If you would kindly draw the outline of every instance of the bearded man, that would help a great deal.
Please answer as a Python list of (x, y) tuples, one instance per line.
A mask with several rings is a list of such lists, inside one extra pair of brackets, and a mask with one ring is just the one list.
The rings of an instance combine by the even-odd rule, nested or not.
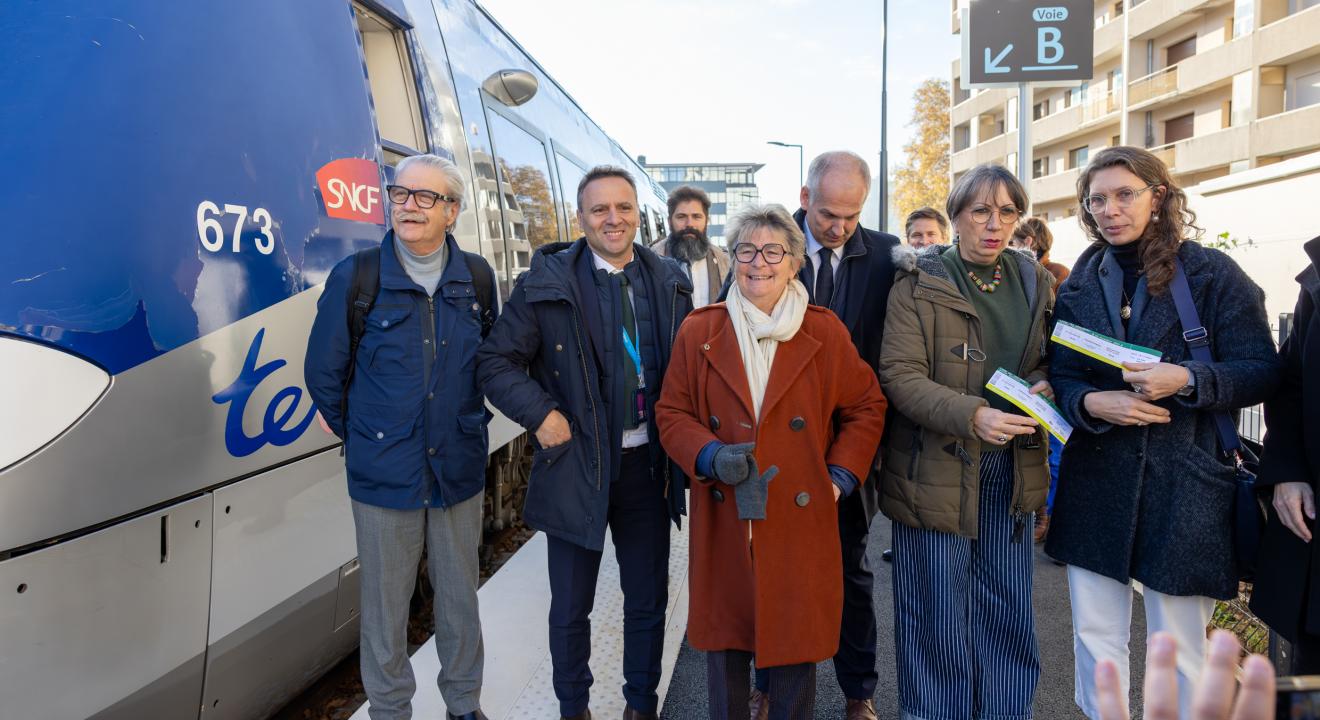
[(729, 256), (725, 251), (711, 244), (706, 233), (711, 203), (706, 191), (690, 186), (681, 186), (672, 191), (668, 199), (670, 234), (650, 247), (658, 254), (676, 259), (693, 284), (693, 307), (699, 308), (717, 300), (730, 267)]

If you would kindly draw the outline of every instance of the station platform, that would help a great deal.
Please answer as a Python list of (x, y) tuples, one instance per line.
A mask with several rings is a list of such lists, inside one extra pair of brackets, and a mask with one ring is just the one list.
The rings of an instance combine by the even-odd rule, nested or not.
[[(479, 590), (486, 655), (483, 709), (492, 720), (556, 720), (559, 716), (552, 686), (546, 622), (549, 606), (544, 534), (537, 534)], [(1074, 703), (1073, 654), (1066, 568), (1054, 565), (1037, 547), (1033, 604), (1043, 672), (1035, 701), (1035, 717), (1050, 720), (1084, 719)], [(688, 610), (687, 578), (688, 550), (686, 527), (671, 532), (670, 597), (664, 654), (664, 671), (659, 690), (663, 720), (698, 720), (708, 717), (704, 656), (684, 642)], [(594, 677), (591, 708), (597, 720), (611, 720), (622, 716), (622, 599), (612, 545), (607, 539), (592, 620), (593, 648), (591, 667)], [(878, 516), (873, 525), (868, 555), (876, 578), (875, 601), (879, 635), (876, 702), (879, 718), (898, 718), (895, 674), (890, 566), (879, 557), (890, 542), (890, 521)], [(445, 707), (433, 680), (439, 670), (433, 644), (427, 642), (411, 658), (419, 686), (414, 701), (414, 717), (443, 718)], [(831, 662), (819, 664), (816, 718), (842, 719), (844, 699), (835, 680)], [(1134, 600), (1132, 656), (1133, 707), (1140, 707), (1139, 694), (1143, 683), (1145, 620), (1141, 602)], [(352, 716), (354, 720), (369, 720), (365, 705)]]

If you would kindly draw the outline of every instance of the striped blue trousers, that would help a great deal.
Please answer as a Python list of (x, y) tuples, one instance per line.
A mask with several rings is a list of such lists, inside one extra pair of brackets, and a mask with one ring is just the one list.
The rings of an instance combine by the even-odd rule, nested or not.
[(898, 690), (902, 720), (1025, 720), (1032, 717), (1032, 703), (1041, 671), (1032, 610), (1033, 549), (1030, 518), (1015, 541), (1012, 513), (1013, 468), (1011, 451), (1001, 450), (981, 454), (978, 539), (971, 540), (957, 535), (893, 524), (893, 587)]

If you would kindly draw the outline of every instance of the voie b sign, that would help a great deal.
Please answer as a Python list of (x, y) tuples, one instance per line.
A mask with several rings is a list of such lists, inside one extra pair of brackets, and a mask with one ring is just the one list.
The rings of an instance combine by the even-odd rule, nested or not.
[(1026, 82), (1039, 84), (1079, 82), (1091, 79), (1093, 72), (1094, 5), (1092, 0), (1046, 0), (1034, 2), (1023, 0), (971, 0), (969, 8), (964, 11), (962, 27), (963, 44), (962, 63), (964, 87), (997, 86)]

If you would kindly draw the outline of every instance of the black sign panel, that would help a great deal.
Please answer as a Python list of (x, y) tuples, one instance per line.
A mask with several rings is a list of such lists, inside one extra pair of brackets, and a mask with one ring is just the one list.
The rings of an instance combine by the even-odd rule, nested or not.
[(1093, 36), (1095, 25), (1093, 0), (971, 0), (968, 19), (961, 32), (965, 35), (962, 68), (966, 86), (1027, 82), (1058, 82), (1091, 80), (1093, 72)]

